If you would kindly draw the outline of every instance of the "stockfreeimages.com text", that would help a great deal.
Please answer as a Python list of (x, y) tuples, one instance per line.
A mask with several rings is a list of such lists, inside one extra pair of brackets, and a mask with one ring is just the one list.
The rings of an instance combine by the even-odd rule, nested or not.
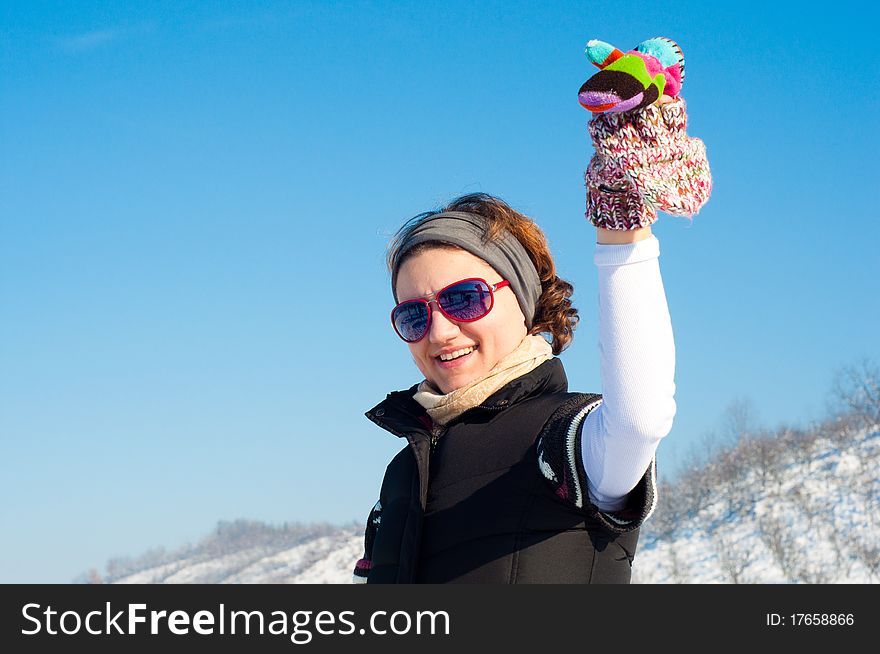
[(142, 603), (130, 603), (116, 613), (106, 601), (105, 611), (93, 610), (82, 616), (77, 611), (67, 610), (60, 613), (49, 605), (44, 608), (39, 604), (29, 603), (22, 606), (22, 615), (28, 626), (20, 631), (24, 635), (74, 635), (84, 631), (93, 635), (128, 634), (158, 634), (189, 635), (191, 631), (200, 635), (253, 634), (288, 635), (293, 644), (308, 644), (315, 635), (349, 635), (354, 634), (401, 635), (414, 633), (428, 635), (450, 635), (450, 619), (447, 611), (373, 611), (366, 624), (359, 628), (354, 620), (355, 611), (320, 611), (302, 610), (289, 613), (278, 610), (265, 615), (263, 611), (227, 610), (224, 604), (220, 604), (217, 611), (199, 610), (193, 615), (186, 611), (147, 610), (147, 605)]

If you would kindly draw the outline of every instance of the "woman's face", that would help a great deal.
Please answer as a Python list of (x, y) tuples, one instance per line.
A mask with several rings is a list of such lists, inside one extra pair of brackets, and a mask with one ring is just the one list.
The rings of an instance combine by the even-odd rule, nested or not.
[[(421, 341), (408, 344), (414, 361), (422, 374), (444, 394), (451, 392), (488, 373), (498, 361), (515, 349), (527, 334), (525, 318), (511, 289), (509, 285), (494, 292), (494, 305), (489, 314), (473, 322), (454, 322), (437, 310), (436, 302), (431, 302), (431, 322), (428, 333)], [(423, 251), (406, 259), (399, 269), (396, 286), (398, 301), (420, 298), (436, 292), (448, 285), (463, 279), (475, 277), (482, 278), (491, 285), (501, 281), (502, 277), (485, 261), (464, 250), (435, 248)], [(474, 351), (453, 361), (443, 362), (438, 356), (468, 347), (475, 347)]]

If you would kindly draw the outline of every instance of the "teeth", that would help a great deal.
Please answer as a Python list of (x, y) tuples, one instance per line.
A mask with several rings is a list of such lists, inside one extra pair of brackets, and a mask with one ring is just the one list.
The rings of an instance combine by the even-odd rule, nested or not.
[(473, 347), (468, 347), (448, 354), (444, 354), (440, 355), (440, 359), (444, 361), (449, 361), (469, 353), (476, 349)]

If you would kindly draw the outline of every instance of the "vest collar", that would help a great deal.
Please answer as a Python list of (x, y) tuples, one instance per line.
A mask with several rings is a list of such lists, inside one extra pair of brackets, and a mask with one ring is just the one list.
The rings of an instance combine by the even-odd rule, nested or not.
[[(513, 380), (488, 397), (483, 403), (464, 412), (450, 424), (453, 424), (464, 416), (472, 417), (479, 412), (496, 412), (510, 407), (531, 397), (547, 392), (568, 392), (568, 380), (561, 361), (558, 357), (553, 357), (529, 372)], [(384, 429), (400, 437), (405, 437), (414, 433), (422, 433), (429, 437), (432, 422), (424, 408), (413, 399), (419, 385), (418, 383), (408, 389), (389, 393), (383, 401), (365, 413), (366, 417)]]

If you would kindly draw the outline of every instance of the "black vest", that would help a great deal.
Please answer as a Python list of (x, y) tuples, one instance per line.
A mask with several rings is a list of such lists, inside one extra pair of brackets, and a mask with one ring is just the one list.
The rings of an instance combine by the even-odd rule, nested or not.
[(381, 520), (372, 540), (368, 583), (629, 583), (638, 537), (638, 527), (620, 534), (586, 510), (559, 496), (540, 470), (535, 444), (546, 422), (560, 405), (577, 394), (567, 393), (567, 380), (561, 361), (555, 357), (503, 387), (477, 407), (468, 410), (448, 425), (446, 431), (432, 447), (429, 417), (412, 397), (418, 385), (393, 393), (366, 414), (372, 421), (409, 442), (388, 465), (380, 493)]

